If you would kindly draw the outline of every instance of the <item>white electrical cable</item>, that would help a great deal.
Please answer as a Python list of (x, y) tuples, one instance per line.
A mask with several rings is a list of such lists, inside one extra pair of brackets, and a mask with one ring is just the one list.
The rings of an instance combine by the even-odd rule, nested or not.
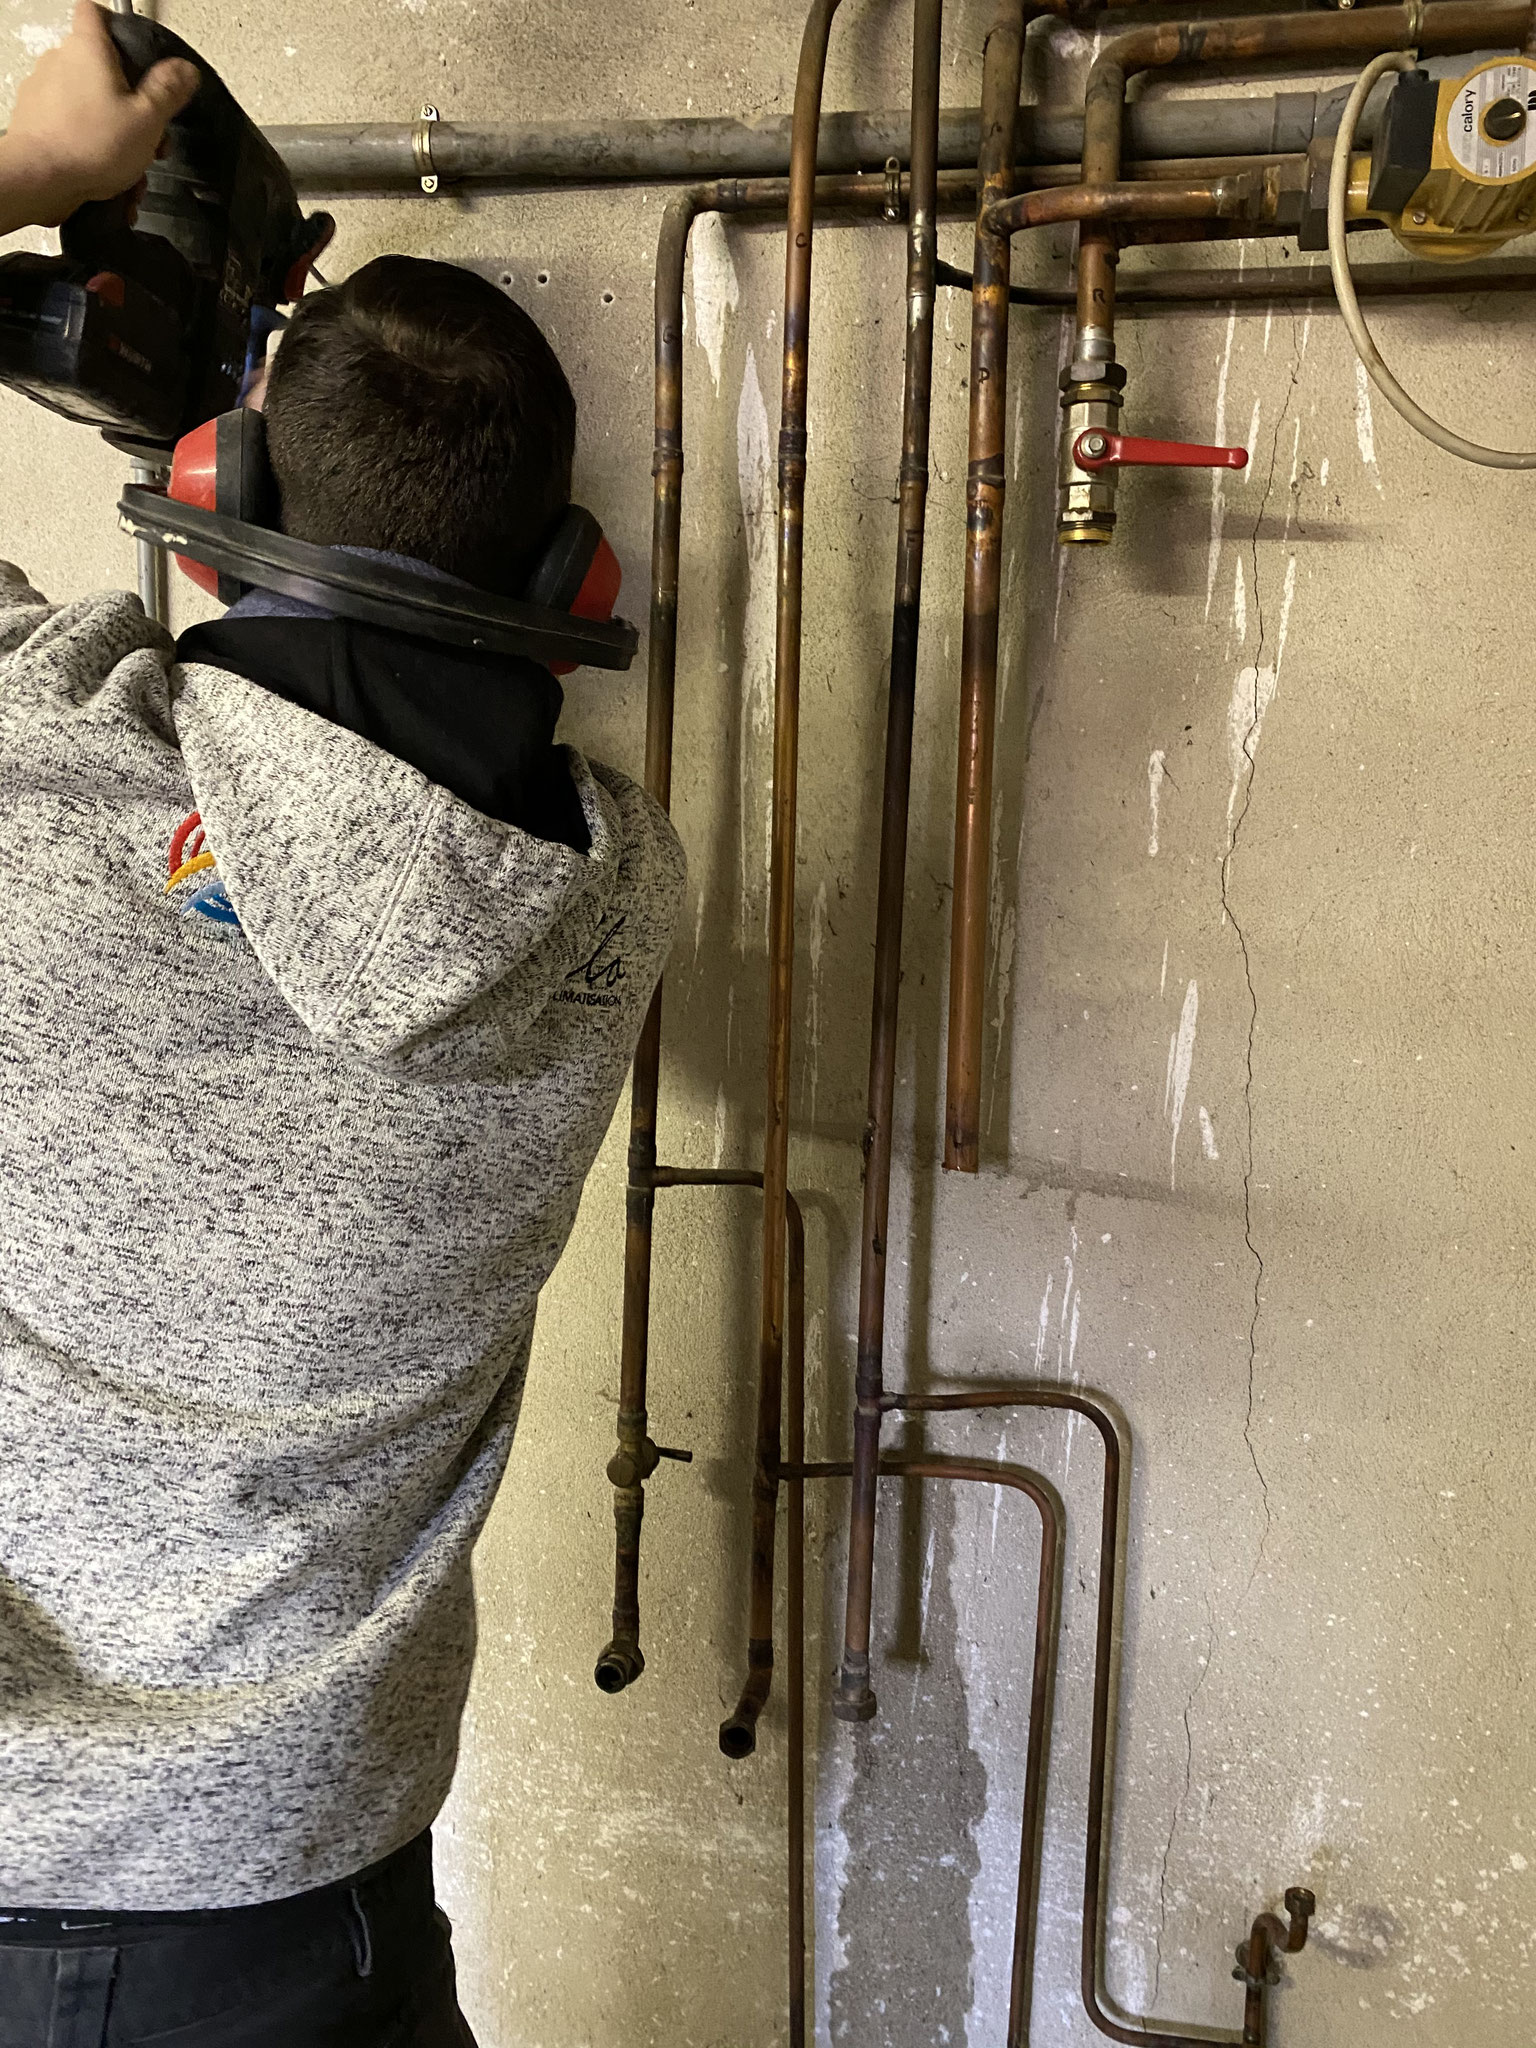
[(1387, 71), (1408, 71), (1417, 67), (1417, 52), (1397, 51), (1376, 56), (1364, 69), (1343, 110), (1333, 152), (1328, 197), (1328, 245), (1330, 268), (1341, 314), (1364, 369), (1395, 410), (1424, 437), (1455, 456), (1483, 466), (1516, 470), (1536, 469), (1536, 451), (1515, 451), (1489, 447), (1467, 440), (1432, 417), (1403, 389), (1384, 362), (1362, 317), (1350, 272), (1346, 241), (1345, 209), (1354, 139), (1360, 113), (1375, 84)]

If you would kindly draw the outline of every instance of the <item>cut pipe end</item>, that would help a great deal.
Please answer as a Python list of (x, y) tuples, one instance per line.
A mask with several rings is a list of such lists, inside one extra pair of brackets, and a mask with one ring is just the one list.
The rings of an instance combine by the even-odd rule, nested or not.
[(594, 1673), (595, 1681), (599, 1689), (610, 1695), (619, 1693), (637, 1680), (645, 1669), (645, 1660), (637, 1643), (625, 1643), (615, 1640), (608, 1645), (598, 1659)]
[(841, 1673), (831, 1704), (831, 1709), (835, 1718), (848, 1723), (866, 1722), (874, 1718), (877, 1710), (877, 1699), (866, 1678), (849, 1675), (846, 1671)]
[(741, 1761), (752, 1755), (756, 1748), (756, 1733), (755, 1722), (734, 1716), (721, 1724), (719, 1732), (719, 1745), (723, 1754), (732, 1761)]

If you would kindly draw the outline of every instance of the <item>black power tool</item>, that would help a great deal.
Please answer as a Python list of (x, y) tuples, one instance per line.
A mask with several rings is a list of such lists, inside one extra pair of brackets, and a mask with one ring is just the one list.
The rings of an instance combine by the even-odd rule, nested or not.
[(178, 56), (198, 65), (203, 85), (170, 128), (133, 219), (132, 195), (81, 207), (62, 225), (58, 257), (19, 253), (0, 259), (0, 380), (65, 416), (102, 429), (109, 441), (141, 460), (163, 461), (181, 434), (239, 403), (246, 377), (261, 364), (278, 306), (301, 296), (307, 269), (335, 232), (329, 214), (302, 215), (285, 165), (211, 68), (174, 33), (142, 16), (113, 14), (107, 21), (125, 75), (132, 86), (159, 60)]
[(230, 602), (248, 583), (310, 600), (339, 615), (441, 641), (532, 658), (560, 672), (581, 664), (627, 670), (637, 649), (637, 630), (612, 614), (620, 568), (593, 515), (574, 505), (565, 509), (518, 599), (451, 583), (282, 534), (259, 416), (241, 407), (286, 304), (301, 298), (312, 263), (335, 232), (329, 214), (302, 215), (286, 166), (210, 67), (176, 35), (141, 16), (111, 14), (107, 22), (129, 84), (165, 57), (187, 58), (203, 75), (200, 90), (170, 126), (135, 216), (134, 195), (81, 207), (62, 225), (60, 257), (15, 254), (0, 260), (0, 381), (70, 418), (93, 426), (137, 461), (171, 467), (169, 492), (130, 485), (119, 503), (122, 526), (135, 538), (170, 550), (199, 584)]

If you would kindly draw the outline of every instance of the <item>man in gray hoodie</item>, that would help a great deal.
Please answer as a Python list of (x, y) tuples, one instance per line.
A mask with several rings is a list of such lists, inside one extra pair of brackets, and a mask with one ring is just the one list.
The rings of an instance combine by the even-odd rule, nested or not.
[[(509, 1457), (540, 1290), (564, 1246), (669, 943), (684, 881), (681, 850), (662, 812), (628, 779), (554, 743), (559, 685), (532, 664), (455, 653), (266, 598), (173, 646), (126, 593), (50, 606), (16, 570), (0, 571), (0, 2048), (460, 2048), (472, 2038), (457, 2008), (447, 1924), (433, 1904), (428, 1828), (449, 1787), (474, 1644), (471, 1551)], [(393, 258), (306, 302), (274, 371), (268, 419), (289, 530), (509, 591), (568, 488), (574, 407), (557, 363), (526, 315), (479, 278)], [(128, 92), (95, 9), (82, 6), (71, 38), (23, 89), (0, 153), (0, 227), (46, 222), (133, 183), (196, 80), (165, 66)]]

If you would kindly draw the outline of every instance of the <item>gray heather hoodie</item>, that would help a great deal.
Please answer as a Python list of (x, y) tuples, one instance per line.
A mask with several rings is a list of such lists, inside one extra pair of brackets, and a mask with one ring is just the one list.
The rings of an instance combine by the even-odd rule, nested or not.
[[(0, 571), (0, 1906), (190, 1909), (249, 1903), (337, 1880), (389, 1852), (431, 1821), (449, 1786), (474, 1642), (470, 1552), (509, 1457), (539, 1292), (563, 1248), (669, 942), (683, 884), (683, 857), (664, 815), (627, 778), (566, 753), (592, 836), (588, 856), (492, 821), (354, 734), (217, 669), (174, 666), (168, 641), (126, 594), (50, 608), (9, 568)], [(212, 857), (167, 891), (168, 843), (194, 806)]]

